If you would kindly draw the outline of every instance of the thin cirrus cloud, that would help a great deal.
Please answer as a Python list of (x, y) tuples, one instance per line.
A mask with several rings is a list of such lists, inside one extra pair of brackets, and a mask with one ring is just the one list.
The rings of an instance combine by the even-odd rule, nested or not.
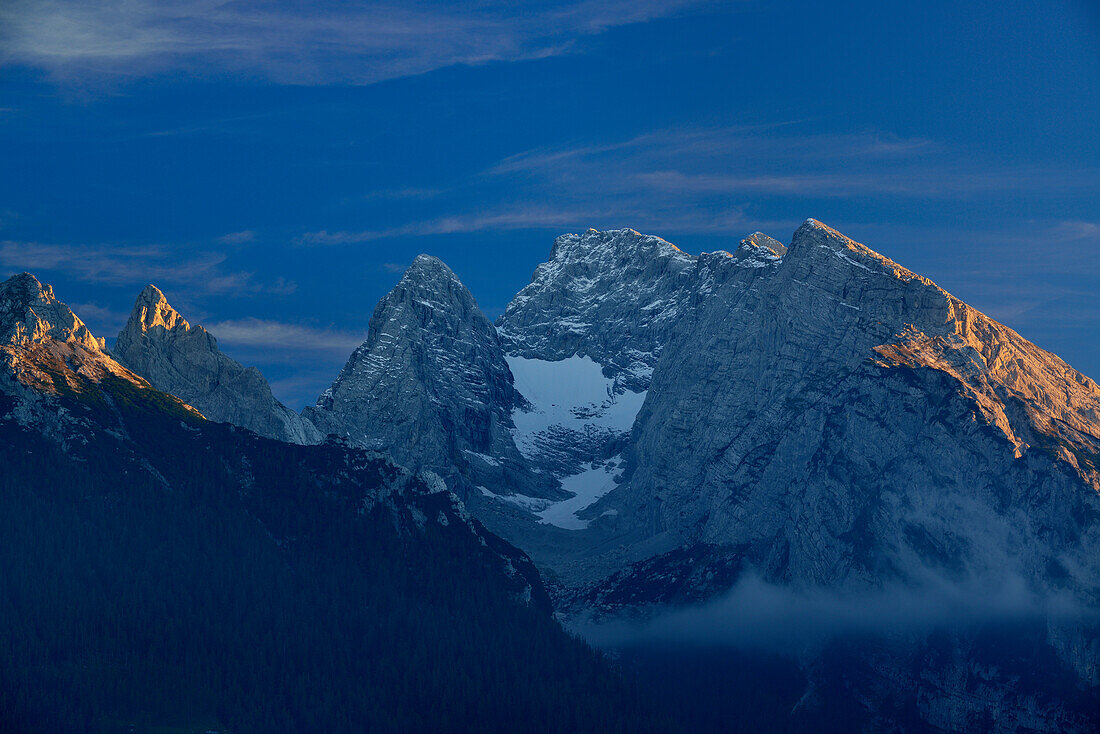
[(172, 248), (160, 245), (144, 246), (101, 245), (89, 246), (8, 241), (0, 242), (0, 269), (9, 271), (60, 272), (81, 281), (120, 286), (157, 282), (185, 285), (194, 292), (213, 294), (232, 292), (285, 295), (294, 292), (296, 284), (281, 277), (263, 281), (250, 272), (228, 270), (225, 266), (226, 254), (218, 252), (204, 252), (182, 257)]
[(365, 333), (307, 326), (303, 325), (256, 318), (247, 318), (215, 322), (208, 325), (208, 330), (220, 340), (239, 350), (265, 350), (275, 348), (281, 353), (292, 355), (303, 352), (324, 354), (337, 357), (345, 357), (365, 339)]
[(560, 226), (585, 215), (576, 211), (563, 211), (544, 208), (524, 208), (507, 210), (490, 214), (447, 216), (414, 222), (387, 229), (330, 232), (325, 230), (304, 233), (295, 241), (301, 245), (335, 245), (361, 243), (397, 237), (447, 234), (493, 230), (508, 230)]
[(218, 241), (224, 244), (242, 244), (251, 242), (255, 240), (256, 236), (254, 230), (244, 230), (236, 232), (228, 233), (218, 238)]
[(1, 63), (44, 69), (58, 77), (141, 77), (183, 67), (191, 71), (233, 72), (286, 84), (370, 83), (417, 74), (452, 65), (539, 58), (568, 53), (579, 39), (624, 25), (648, 21), (700, 4), (699, 0), (584, 0), (562, 3), (539, 2), (521, 6), (505, 2), (345, 3), (333, 1), (287, 5), (267, 0), (13, 0), (0, 5)]
[[(765, 125), (652, 131), (616, 141), (538, 148), (511, 155), (457, 183), (456, 190), (477, 193), (478, 212), (452, 211), (445, 215), (369, 230), (313, 230), (298, 236), (299, 245), (341, 245), (401, 237), (526, 228), (633, 227), (683, 233), (712, 233), (771, 225), (785, 228), (794, 222), (767, 217), (766, 199), (797, 199), (802, 207), (815, 200), (931, 199), (996, 197), (1026, 189), (1041, 194), (1080, 191), (1097, 179), (1088, 171), (1006, 169), (995, 162), (968, 159), (938, 142), (923, 138), (907, 138), (877, 131), (841, 134), (799, 133), (799, 121)], [(445, 206), (446, 192), (435, 194)]]
[(372, 242), (389, 238), (528, 229), (567, 229), (588, 228), (658, 227), (685, 232), (717, 232), (746, 226), (749, 222), (737, 208), (714, 213), (702, 218), (653, 206), (645, 207), (624, 204), (594, 208), (508, 208), (495, 213), (447, 216), (413, 222), (389, 229), (350, 231), (334, 231), (322, 230), (304, 233), (295, 240), (301, 246), (342, 245)]
[(329, 384), (352, 353), (366, 338), (366, 332), (249, 317), (211, 322), (204, 325), (226, 353), (245, 364), (261, 364), (275, 394), (286, 404), (295, 409), (312, 404), (323, 387)]
[(799, 134), (799, 122), (762, 126), (658, 131), (603, 145), (582, 145), (530, 150), (509, 157), (488, 170), (490, 176), (521, 180), (545, 191), (589, 197), (599, 192), (654, 198), (680, 197), (687, 204), (702, 195), (765, 195), (831, 198), (887, 195), (920, 198), (967, 195), (979, 196), (1027, 189), (1049, 193), (1093, 188), (1100, 171), (1008, 166), (964, 154), (926, 138), (905, 138), (877, 131), (840, 134)]

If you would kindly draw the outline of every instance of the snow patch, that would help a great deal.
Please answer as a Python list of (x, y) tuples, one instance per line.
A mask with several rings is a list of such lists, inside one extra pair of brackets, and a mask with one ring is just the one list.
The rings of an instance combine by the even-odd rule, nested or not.
[(646, 392), (614, 392), (614, 381), (604, 376), (600, 365), (587, 356), (574, 356), (560, 361), (551, 361), (508, 356), (507, 361), (514, 378), (515, 387), (531, 404), (531, 410), (516, 409), (512, 414), (517, 446), (528, 459), (532, 456), (539, 436), (555, 425), (582, 433), (587, 425), (621, 432), (629, 431), (645, 399)]
[[(561, 479), (562, 487), (573, 494), (569, 499), (555, 501), (521, 495), (498, 495), (483, 486), (477, 486), (481, 494), (516, 506), (537, 516), (540, 522), (568, 530), (582, 530), (588, 527), (590, 521), (578, 518), (577, 513), (587, 508), (617, 486), (617, 478), (622, 474), (621, 459), (609, 461), (599, 466), (590, 463), (584, 471)], [(613, 510), (602, 515), (614, 514)]]
[(622, 472), (613, 461), (600, 466), (588, 465), (588, 469), (572, 476), (565, 477), (560, 480), (564, 489), (573, 493), (573, 497), (552, 504), (537, 514), (540, 518), (541, 522), (570, 530), (582, 530), (588, 527), (589, 521), (577, 517), (577, 513), (591, 505), (617, 486), (616, 479)]

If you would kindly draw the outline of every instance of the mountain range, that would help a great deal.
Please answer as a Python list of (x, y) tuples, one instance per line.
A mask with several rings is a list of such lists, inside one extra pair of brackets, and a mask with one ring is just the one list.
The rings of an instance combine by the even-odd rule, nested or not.
[[(372, 313), (366, 338), (328, 389), (300, 415), (277, 402), (263, 376), (220, 353), (213, 335), (179, 315), (155, 286), (145, 288), (111, 350), (29, 275), (7, 281), (0, 302), (8, 421), (67, 450), (113, 438), (111, 450), (154, 478), (167, 472), (133, 444), (118, 394), (149, 396), (173, 426), (170, 446), (216, 430), (242, 458), (226, 460), (252, 481), (255, 446), (285, 445), (297, 466), (334, 451), (338, 467), (366, 462), (420, 490), (386, 488), (386, 507), (409, 527), (462, 526), (465, 540), (491, 549), (501, 588), (521, 605), (552, 607), (569, 626), (628, 646), (684, 625), (704, 626), (719, 641), (740, 628), (762, 639), (772, 623), (751, 613), (771, 599), (790, 626), (806, 626), (812, 611), (829, 631), (769, 647), (797, 669), (773, 729), (832, 715), (835, 730), (1095, 731), (1100, 698), (1100, 386), (1062, 361), (908, 269), (815, 220), (806, 220), (786, 244), (757, 231), (728, 251), (691, 255), (658, 237), (627, 229), (563, 235), (494, 325), (456, 275), (439, 259), (421, 254)], [(338, 471), (327, 463), (306, 472), (330, 482)], [(67, 406), (73, 401), (96, 406), (94, 420)]]
[[(0, 620), (0, 729), (6, 732), (308, 731), (516, 730), (537, 719), (550, 730), (668, 731), (672, 725), (646, 703), (601, 658), (555, 623), (539, 573), (526, 555), (485, 529), (436, 473), (411, 471), (380, 455), (332, 438), (312, 445), (291, 444), (207, 419), (197, 409), (122, 365), (67, 306), (33, 276), (23, 273), (0, 284)], [(212, 337), (184, 322), (149, 288), (137, 302), (138, 317), (119, 340), (134, 360), (143, 354), (151, 376), (192, 389), (206, 408), (238, 414), (249, 399), (264, 412), (254, 424), (278, 434), (290, 423), (264, 420), (285, 415), (261, 379), (241, 378), (240, 366), (218, 354)], [(177, 343), (189, 352), (171, 354)]]

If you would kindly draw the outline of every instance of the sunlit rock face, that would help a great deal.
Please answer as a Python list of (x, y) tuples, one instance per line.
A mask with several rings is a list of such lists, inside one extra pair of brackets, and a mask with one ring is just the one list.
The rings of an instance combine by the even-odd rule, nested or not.
[(266, 437), (294, 443), (316, 443), (323, 437), (310, 423), (275, 399), (266, 380), (256, 368), (244, 366), (220, 352), (215, 337), (199, 325), (191, 325), (169, 304), (160, 290), (150, 284), (139, 295), (127, 324), (117, 337), (112, 353), (119, 362), (148, 380), (156, 389), (175, 395), (196, 408), (210, 420), (235, 424)]
[(625, 485), (591, 511), (615, 510), (616, 522), (672, 548), (694, 543), (736, 548), (739, 556), (770, 579), (825, 584), (875, 584), (886, 578), (911, 578), (930, 571), (951, 576), (1016, 574), (1065, 587), (1094, 601), (1100, 592), (1100, 561), (1093, 550), (1100, 536), (1097, 461), (1100, 454), (1100, 390), (1091, 379), (901, 266), (811, 219), (796, 232), (788, 253), (765, 269), (714, 263), (734, 273), (680, 320), (660, 362), (631, 437)]
[(681, 320), (728, 280), (766, 276), (787, 250), (781, 243), (759, 232), (744, 238), (735, 250), (689, 255), (663, 239), (626, 229), (563, 235), (556, 240), (548, 261), (538, 266), (529, 285), (518, 293), (496, 324), (518, 387), (531, 404), (513, 413), (517, 443), (527, 459), (577, 493), (577, 497), (562, 507), (532, 505), (541, 521), (570, 529), (586, 528), (596, 516), (583, 511), (623, 480), (623, 456), (635, 418), (646, 396), (653, 370)]
[(0, 378), (13, 381), (12, 388), (17, 384), (50, 394), (56, 394), (77, 388), (83, 380), (98, 381), (109, 374), (134, 382), (140, 381), (118, 364), (105, 352), (103, 340), (96, 338), (70, 308), (55, 298), (52, 288), (39, 282), (32, 274), (21, 273), (0, 284), (0, 358), (3, 362)]
[(327, 433), (342, 436), (361, 446), (388, 452), (400, 463), (416, 469), (430, 469), (444, 477), (450, 487), (468, 496), (483, 486), (496, 493), (553, 496), (562, 494), (552, 479), (532, 472), (517, 450), (511, 432), (511, 412), (526, 401), (516, 390), (496, 332), (467, 289), (446, 265), (433, 256), (418, 256), (392, 291), (379, 302), (371, 318), (366, 341), (356, 349), (335, 381), (303, 415)]
[(72, 311), (54, 297), (52, 287), (42, 284), (31, 274), (24, 273), (14, 276), (0, 284), (0, 342), (6, 345), (21, 346), (53, 340), (74, 344), (90, 351), (97, 352), (101, 350), (102, 345)]
[[(55, 297), (52, 288), (26, 272), (0, 283), (0, 395), (4, 404), (0, 409), (0, 419), (42, 434), (59, 443), (64, 450), (89, 443), (91, 426), (87, 416), (113, 411), (114, 403), (105, 395), (152, 391), (148, 382), (117, 362), (105, 348), (104, 340), (96, 337), (70, 308)], [(202, 417), (194, 408), (171, 396), (161, 396), (160, 407), (177, 417), (201, 421)]]
[[(804, 706), (824, 705), (829, 682), (841, 680), (857, 700), (905, 702), (923, 726), (965, 731), (996, 715), (1010, 729), (1080, 730), (1100, 682), (1100, 629), (1088, 615), (1100, 602), (1100, 389), (1093, 380), (912, 272), (814, 220), (805, 222), (787, 246), (757, 232), (731, 251), (689, 256), (654, 238), (619, 232), (565, 236), (498, 323), (511, 358), (565, 366), (588, 354), (612, 376), (646, 373), (630, 365), (653, 365), (644, 382), (618, 383), (614, 390), (646, 389), (630, 431), (616, 446), (615, 482), (586, 507), (575, 508), (573, 531), (549, 536), (536, 525), (508, 527), (509, 537), (559, 578), (558, 608), (574, 619), (606, 620), (717, 601), (749, 577), (781, 589), (815, 589), (838, 598), (903, 589), (948, 596), (977, 610), (952, 637), (935, 638), (918, 631), (891, 641), (888, 653), (869, 645), (837, 661), (816, 652), (803, 653), (812, 681)], [(1028, 637), (1017, 648), (990, 641), (974, 630), (1009, 618), (1025, 625)], [(1027, 603), (994, 620), (983, 601), (1016, 588)], [(878, 710), (871, 729), (897, 726), (893, 714)], [(1032, 667), (1044, 671), (1023, 688), (1018, 683)], [(569, 483), (572, 474), (563, 461), (555, 470)], [(653, 261), (633, 261), (644, 250)]]

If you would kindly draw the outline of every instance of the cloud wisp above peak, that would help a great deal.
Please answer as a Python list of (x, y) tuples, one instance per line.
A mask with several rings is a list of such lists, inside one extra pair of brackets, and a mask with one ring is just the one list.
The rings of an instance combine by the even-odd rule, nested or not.
[(274, 349), (291, 354), (305, 352), (324, 352), (337, 357), (345, 357), (367, 337), (364, 332), (341, 331), (330, 328), (319, 328), (292, 323), (250, 317), (215, 322), (208, 325), (208, 330), (220, 340), (241, 349)]
[(130, 78), (177, 70), (200, 74), (235, 74), (287, 84), (368, 84), (456, 65), (543, 58), (569, 52), (579, 39), (619, 26), (649, 21), (700, 4), (699, 0), (584, 0), (561, 3), (540, 2), (520, 8), (511, 3), (490, 1), (461, 4), (441, 2), (400, 3), (390, 2), (345, 3), (326, 1), (289, 6), (266, 0), (14, 0), (0, 6), (1, 64), (39, 68), (62, 80), (93, 77)]
[[(1011, 166), (957, 150), (927, 137), (905, 137), (878, 130), (838, 133), (807, 131), (805, 122), (792, 121), (766, 124), (656, 129), (615, 140), (564, 143), (516, 152), (455, 182), (450, 190), (432, 189), (434, 208), (446, 211), (435, 216), (371, 229), (333, 228), (306, 231), (295, 240), (298, 245), (347, 245), (411, 236), (445, 235), (493, 230), (605, 228), (625, 225), (670, 234), (728, 234), (777, 224), (782, 229), (813, 211), (833, 211), (837, 205), (894, 207), (933, 202), (983, 201), (999, 205), (1015, 196), (1054, 199), (1063, 194), (1078, 195), (1095, 185), (1095, 172), (1055, 166)], [(790, 221), (773, 213), (779, 210), (792, 212)], [(1088, 236), (1087, 222), (1076, 234)]]
[(557, 234), (594, 227), (598, 229), (637, 227), (666, 231), (721, 233), (737, 232), (760, 223), (745, 218), (740, 210), (735, 207), (702, 218), (664, 208), (642, 207), (625, 202), (621, 205), (600, 207), (584, 206), (555, 208), (538, 206), (517, 208), (504, 206), (498, 210), (475, 214), (461, 214), (417, 221), (387, 229), (347, 231), (333, 231), (323, 230), (307, 232), (296, 238), (295, 243), (300, 246), (353, 245), (404, 237), (464, 234), (493, 231), (548, 230)]
[(690, 205), (702, 196), (765, 196), (818, 198), (891, 196), (928, 199), (964, 196), (982, 196), (1026, 189), (1039, 193), (1078, 191), (1093, 187), (1097, 171), (1006, 165), (965, 156), (934, 140), (875, 131), (840, 133), (803, 132), (804, 123), (792, 122), (772, 125), (658, 130), (612, 143), (538, 148), (510, 156), (488, 170), (488, 176), (521, 178), (544, 187), (583, 187), (588, 197), (604, 191), (659, 197), (678, 196)]
[(226, 293), (288, 295), (296, 290), (296, 284), (284, 278), (260, 279), (250, 272), (230, 270), (225, 265), (228, 256), (221, 252), (190, 252), (182, 256), (177, 248), (159, 245), (137, 246), (115, 245), (69, 245), (5, 240), (0, 242), (0, 271), (61, 272), (77, 280), (111, 286), (123, 286), (149, 282), (162, 282), (184, 285), (196, 293), (219, 294)]

